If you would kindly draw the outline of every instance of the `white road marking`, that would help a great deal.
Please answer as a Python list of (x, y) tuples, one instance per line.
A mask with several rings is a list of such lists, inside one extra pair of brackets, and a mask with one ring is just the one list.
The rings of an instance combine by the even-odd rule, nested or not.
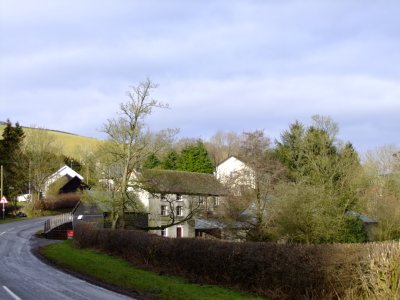
[(23, 300), (19, 297), (8, 288), (5, 286), (3, 286), (4, 289), (13, 299), (18, 300)]
[(6, 231), (1, 233), (0, 232), (0, 236), (6, 233)]

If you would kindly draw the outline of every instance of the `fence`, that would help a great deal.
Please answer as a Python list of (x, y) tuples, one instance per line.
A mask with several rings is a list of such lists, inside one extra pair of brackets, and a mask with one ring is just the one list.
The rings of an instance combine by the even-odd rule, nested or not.
[(52, 216), (44, 222), (44, 233), (47, 233), (53, 229), (63, 224), (67, 223), (72, 222), (73, 218), (73, 217), (72, 213), (65, 213), (60, 215)]

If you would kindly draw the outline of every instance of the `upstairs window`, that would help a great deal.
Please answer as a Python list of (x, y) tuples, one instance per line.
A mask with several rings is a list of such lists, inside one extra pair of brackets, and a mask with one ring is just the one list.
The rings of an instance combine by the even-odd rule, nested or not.
[(161, 209), (160, 214), (164, 216), (166, 216), (168, 214), (168, 210), (166, 205), (161, 205)]
[(220, 200), (218, 196), (217, 196), (215, 197), (214, 198), (214, 206), (219, 206), (220, 204)]
[(203, 196), (199, 196), (199, 204), (202, 205), (205, 203), (205, 197)]
[(176, 209), (176, 215), (178, 216), (182, 216), (183, 214), (183, 207), (181, 206), (177, 206)]

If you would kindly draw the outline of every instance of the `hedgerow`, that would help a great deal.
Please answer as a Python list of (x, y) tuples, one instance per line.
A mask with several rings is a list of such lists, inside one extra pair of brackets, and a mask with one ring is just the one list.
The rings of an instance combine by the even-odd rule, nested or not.
[(84, 248), (95, 248), (123, 258), (136, 265), (143, 265), (168, 274), (185, 276), (191, 281), (235, 287), (273, 299), (324, 299), (383, 298), (398, 298), (400, 250), (400, 243), (369, 244), (294, 245), (250, 242), (240, 243), (191, 238), (177, 239), (165, 238), (139, 231), (96, 229), (84, 223), (76, 228), (74, 238), (77, 245)]

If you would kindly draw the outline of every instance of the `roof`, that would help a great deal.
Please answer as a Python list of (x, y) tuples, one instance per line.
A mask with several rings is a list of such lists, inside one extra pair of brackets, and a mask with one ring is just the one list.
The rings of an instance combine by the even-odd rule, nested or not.
[(184, 194), (189, 195), (206, 195), (219, 196), (226, 195), (227, 191), (219, 181), (211, 174), (200, 173), (181, 171), (153, 169), (149, 169), (142, 172), (140, 180), (144, 189), (150, 192), (159, 193)]
[(78, 173), (66, 165), (65, 165), (52, 174), (48, 176), (47, 181), (51, 183), (52, 182), (56, 181), (57, 179), (66, 175), (67, 175), (71, 178), (77, 177), (81, 180), (83, 180), (83, 177)]
[(374, 219), (370, 217), (354, 211), (348, 211), (347, 214), (351, 216), (359, 218), (364, 224), (374, 224), (378, 223), (377, 220)]
[(195, 229), (205, 230), (212, 229), (221, 229), (226, 227), (226, 225), (216, 220), (208, 219), (195, 219)]
[(206, 219), (196, 218), (195, 221), (195, 229), (200, 230), (222, 229), (245, 229), (249, 227), (249, 224), (242, 222), (234, 222), (229, 224), (213, 219)]

